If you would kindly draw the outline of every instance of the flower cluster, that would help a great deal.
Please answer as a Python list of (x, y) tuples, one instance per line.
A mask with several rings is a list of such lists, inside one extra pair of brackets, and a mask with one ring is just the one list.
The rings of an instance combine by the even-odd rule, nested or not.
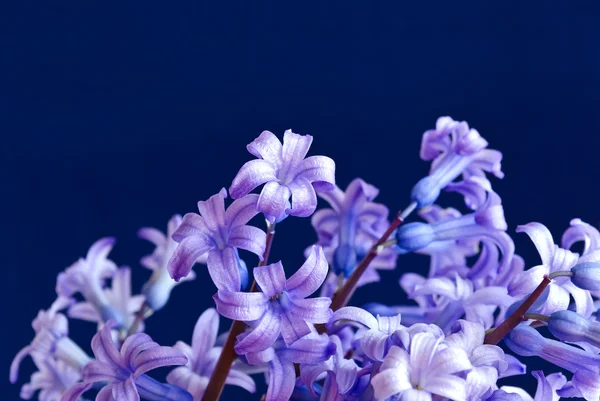
[[(93, 244), (85, 256), (57, 276), (56, 300), (33, 320), (34, 339), (17, 354), (10, 368), (10, 381), (16, 384), (22, 359), (30, 355), (38, 370), (21, 389), (21, 398), (48, 401), (81, 401), (94, 390), (96, 401), (168, 400), (173, 401), (213, 401), (218, 399), (225, 384), (237, 386), (267, 401), (301, 400), (422, 401), (553, 401), (574, 396), (596, 401), (600, 398), (600, 231), (579, 219), (572, 219), (558, 246), (547, 228), (537, 221), (518, 226), (515, 232), (528, 234), (539, 253), (542, 264), (528, 268), (525, 260), (515, 253), (500, 195), (493, 189), (488, 173), (502, 179), (501, 152), (489, 149), (487, 141), (466, 123), (441, 116), (434, 129), (423, 133), (420, 158), (431, 163), (430, 173), (412, 188), (409, 207), (391, 217), (387, 207), (374, 201), (380, 190), (358, 177), (343, 190), (335, 183), (335, 163), (327, 156), (308, 156), (313, 137), (285, 131), (282, 142), (268, 130), (246, 146), (254, 158), (243, 165), (228, 187), (198, 203), (198, 214), (175, 215), (168, 221), (166, 235), (154, 228), (142, 228), (137, 235), (156, 246), (152, 253), (142, 258), (140, 264), (153, 272), (138, 296), (131, 290), (131, 267), (118, 267), (108, 256), (116, 240), (104, 237)], [(192, 280), (198, 275), (211, 278), (215, 308), (207, 308), (196, 321), (190, 344), (179, 340), (173, 347), (158, 345), (145, 332), (144, 320), (165, 307), (179, 282)], [(288, 217), (310, 217), (318, 241), (306, 248), (305, 260), (298, 269), (285, 271), (282, 261), (268, 261), (276, 225), (284, 224)], [(408, 305), (383, 305), (376, 299), (362, 307), (346, 305), (357, 286), (372, 286), (396, 267), (409, 252), (429, 257), (429, 269), (424, 275), (403, 267), (398, 290), (403, 290), (410, 301)], [(556, 372), (532, 371), (538, 387), (532, 396), (519, 387), (499, 384), (499, 380), (528, 373), (520, 358), (535, 356), (545, 360)], [(92, 356), (69, 337), (69, 318), (93, 322), (98, 329), (91, 341)], [(457, 208), (436, 204), (443, 189), (462, 200)], [(163, 382), (147, 373), (165, 366), (173, 366)], [(220, 317), (233, 320), (230, 330), (219, 337)], [(414, 209), (422, 220), (402, 224)], [(206, 264), (208, 272), (191, 271), (196, 263)], [(327, 202), (328, 207), (316, 211), (318, 197)], [(255, 216), (263, 216), (264, 224), (254, 224)], [(498, 345), (502, 340), (507, 347), (507, 353)]]

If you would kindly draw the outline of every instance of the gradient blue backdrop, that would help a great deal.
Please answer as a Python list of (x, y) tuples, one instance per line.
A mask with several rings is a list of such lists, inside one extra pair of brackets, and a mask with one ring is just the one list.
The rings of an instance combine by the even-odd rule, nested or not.
[[(119, 238), (112, 258), (133, 268), (137, 290), (148, 276), (137, 261), (152, 248), (134, 236), (141, 226), (164, 227), (171, 214), (195, 211), (195, 203), (228, 186), (239, 167), (251, 158), (244, 146), (266, 128), (280, 135), (288, 128), (315, 136), (312, 154), (325, 154), (336, 160), (338, 182), (342, 187), (358, 176), (381, 188), (380, 200), (394, 210), (405, 206), (411, 186), (426, 173), (428, 165), (417, 158), (421, 135), (442, 114), (469, 121), (497, 149), (504, 151), (505, 180), (493, 183), (502, 196), (511, 233), (517, 224), (541, 220), (558, 236), (574, 216), (596, 225), (600, 222), (597, 193), (600, 89), (599, 9), (582, 2), (372, 2), (275, 3), (186, 1), (170, 2), (36, 2), (0, 1), (1, 62), (0, 85), (0, 203), (3, 214), (0, 233), (3, 314), (2, 325), (2, 365), (7, 376), (11, 357), (33, 337), (30, 320), (53, 301), (56, 274), (83, 254), (94, 240), (110, 234)], [(178, 339), (189, 341), (196, 318), (212, 301), (213, 288), (203, 267), (198, 267), (198, 280), (178, 287), (168, 308), (150, 319), (147, 330), (159, 343), (172, 344)], [(290, 219), (278, 229), (272, 256), (293, 271), (302, 263), (302, 250), (315, 239), (308, 219)], [(399, 270), (385, 274), (386, 283), (359, 291), (356, 302), (371, 300), (393, 303), (402, 296), (395, 282), (403, 271), (418, 271), (427, 265), (425, 258), (401, 258)], [(517, 250), (532, 266), (540, 261), (527, 238), (516, 237)], [(75, 322), (72, 327), (75, 339), (89, 339), (93, 325)], [(18, 388), (2, 382), (2, 399), (17, 399)], [(25, 364), (22, 380), (33, 365)], [(228, 399), (241, 393), (227, 391)]]

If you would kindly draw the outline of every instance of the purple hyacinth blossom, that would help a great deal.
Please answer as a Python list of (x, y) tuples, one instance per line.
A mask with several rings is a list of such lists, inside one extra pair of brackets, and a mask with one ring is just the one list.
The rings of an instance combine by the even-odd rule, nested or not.
[(172, 278), (178, 281), (189, 274), (193, 265), (200, 257), (208, 252), (207, 263), (208, 270), (213, 282), (217, 288), (232, 291), (239, 291), (242, 285), (241, 269), (246, 274), (245, 266), (241, 262), (237, 249), (244, 249), (255, 254), (262, 260), (265, 248), (266, 234), (258, 228), (245, 224), (258, 213), (256, 206), (258, 195), (247, 195), (236, 200), (225, 210), (224, 200), (228, 196), (224, 187), (218, 194), (214, 195), (207, 200), (198, 202), (198, 208), (201, 214), (189, 213), (185, 215), (181, 224), (175, 232), (172, 237), (179, 245), (175, 250), (168, 264), (168, 270)]
[[(315, 333), (310, 333), (288, 346), (283, 340), (278, 340), (266, 349), (258, 352), (250, 352), (245, 355), (246, 361), (251, 365), (267, 365), (268, 369), (268, 380), (267, 378), (268, 389), (266, 394), (265, 401), (276, 401), (289, 400), (294, 390), (296, 383), (295, 369), (294, 364), (318, 364), (326, 360), (335, 353), (335, 346), (326, 335), (318, 335)], [(237, 338), (242, 341), (248, 334), (244, 333)]]
[[(142, 289), (142, 293), (146, 298), (146, 303), (152, 310), (156, 311), (162, 309), (168, 301), (171, 291), (178, 283), (170, 277), (168, 270), (168, 263), (172, 256), (178, 244), (171, 238), (182, 222), (182, 217), (179, 215), (174, 215), (168, 222), (166, 237), (162, 232), (154, 228), (143, 228), (138, 231), (138, 236), (154, 244), (155, 248), (152, 254), (144, 256), (140, 261), (141, 265), (147, 268), (153, 272), (150, 278), (144, 285)], [(193, 280), (195, 277), (194, 271), (190, 271), (190, 273), (179, 282)], [(206, 264), (206, 254), (200, 257), (197, 262)]]
[(505, 287), (495, 286), (489, 286), (475, 290), (473, 283), (469, 280), (461, 277), (455, 272), (446, 277), (436, 277), (423, 280), (421, 284), (416, 285), (408, 294), (410, 298), (425, 296), (430, 296), (434, 303), (429, 312), (434, 323), (441, 327), (444, 331), (448, 330), (456, 320), (464, 316), (467, 321), (481, 323), (486, 330), (493, 326), (497, 309), (504, 310), (514, 302), (514, 298), (509, 295)]
[[(388, 217), (388, 208), (381, 204), (373, 202), (379, 192), (377, 188), (358, 178), (350, 183), (344, 192), (338, 186), (332, 191), (317, 194), (330, 204), (331, 209), (321, 209), (312, 216), (312, 224), (317, 233), (319, 245), (323, 246), (329, 261), (337, 275), (343, 273), (347, 278), (358, 263), (389, 226)], [(396, 264), (396, 255), (392, 248), (385, 248), (371, 263), (372, 268), (387, 269), (393, 269)]]
[[(321, 393), (321, 399), (326, 400), (339, 401), (349, 398), (351, 392), (354, 388), (360, 378), (362, 373), (360, 368), (353, 359), (346, 359), (344, 356), (345, 350), (339, 337), (333, 334), (330, 338), (331, 342), (335, 347), (335, 353), (327, 360), (317, 364), (302, 364), (300, 367), (300, 378), (313, 396), (317, 396), (314, 387), (315, 382), (325, 374), (325, 381)], [(365, 373), (371, 370), (365, 368)]]
[(104, 321), (112, 319), (121, 325), (123, 322), (123, 318), (110, 304), (103, 289), (104, 284), (106, 279), (111, 278), (117, 270), (116, 264), (107, 258), (116, 240), (111, 237), (106, 237), (95, 242), (90, 248), (85, 259), (81, 258), (74, 264), (58, 275), (56, 289), (58, 296), (71, 297), (76, 293), (80, 293), (97, 311)]
[(316, 245), (306, 261), (295, 274), (286, 280), (285, 273), (281, 262), (255, 268), (253, 272), (257, 284), (262, 292), (233, 292), (226, 290), (221, 290), (213, 297), (219, 313), (228, 318), (248, 322), (253, 322), (254, 328), (252, 332), (236, 344), (235, 349), (238, 354), (261, 351), (270, 347), (281, 333), (286, 344), (290, 345), (300, 338), (312, 332), (310, 323), (326, 323), (331, 315), (331, 299), (326, 297), (312, 298), (305, 298), (312, 294), (321, 286), (327, 274), (328, 266), (321, 248)]
[(384, 358), (391, 346), (396, 345), (407, 346), (409, 342), (408, 333), (405, 327), (401, 325), (401, 315), (387, 317), (381, 316), (376, 317), (364, 310), (360, 308), (350, 306), (341, 308), (334, 313), (328, 323), (329, 330), (333, 330), (337, 325), (350, 322), (364, 326), (367, 330), (356, 338), (360, 341), (360, 347), (363, 353), (370, 359), (376, 361), (383, 361)]
[(259, 159), (249, 161), (243, 165), (234, 179), (229, 189), (231, 196), (235, 199), (242, 197), (259, 186), (264, 184), (257, 205), (258, 210), (272, 223), (283, 216), (288, 215), (303, 217), (310, 216), (316, 210), (317, 202), (315, 190), (323, 192), (333, 190), (335, 183), (335, 162), (327, 156), (313, 156), (305, 158), (313, 139), (311, 135), (298, 135), (287, 129), (284, 134), (283, 145), (273, 133), (265, 131), (247, 146), (248, 151)]
[(408, 350), (395, 346), (390, 349), (378, 373), (372, 378), (371, 383), (374, 389), (374, 395), (376, 400), (385, 400), (393, 396), (402, 401), (417, 400), (430, 400), (433, 395), (444, 397), (459, 401), (467, 400), (466, 380), (457, 374), (468, 370), (472, 367), (467, 354), (462, 348), (442, 344), (443, 337), (435, 337), (432, 333), (422, 332), (414, 335), (411, 340), (410, 349)]
[[(518, 232), (524, 232), (529, 236), (536, 247), (541, 258), (542, 264), (529, 269), (514, 278), (508, 287), (510, 295), (519, 296), (527, 296), (537, 287), (544, 277), (558, 271), (568, 271), (580, 261), (585, 262), (595, 262), (600, 261), (600, 256), (595, 253), (590, 254), (591, 258), (583, 257), (566, 249), (561, 248), (555, 245), (550, 231), (542, 224), (534, 222), (516, 227)], [(537, 312), (544, 314), (550, 314), (554, 312), (567, 309), (572, 296), (577, 313), (587, 317), (591, 315), (593, 309), (593, 301), (589, 292), (575, 286), (568, 277), (555, 277), (547, 288), (547, 300)]]
[[(197, 322), (194, 329), (191, 346), (181, 341), (177, 342), (174, 347), (179, 350), (187, 357), (188, 361), (185, 366), (177, 367), (167, 375), (167, 382), (187, 390), (193, 397), (194, 401), (200, 401), (208, 384), (222, 350), (222, 347), (215, 347), (219, 326), (219, 316), (216, 310), (211, 308), (202, 313)], [(240, 386), (253, 394), (256, 390), (255, 383), (249, 375), (237, 369), (235, 365), (228, 374), (225, 384)]]
[(48, 357), (41, 358), (33, 356), (34, 363), (39, 370), (31, 375), (30, 382), (23, 385), (20, 392), (20, 398), (27, 400), (32, 399), (35, 393), (39, 391), (37, 398), (40, 401), (58, 401), (66, 390), (80, 380), (82, 372), (75, 369), (61, 360)]
[[(417, 203), (418, 208), (429, 206), (437, 200), (441, 190), (462, 174), (465, 179), (473, 176), (478, 177), (485, 177), (485, 172), (493, 173), (497, 178), (503, 178), (501, 167), (502, 154), (495, 150), (486, 149), (488, 144), (475, 129), (470, 129), (466, 122), (458, 122), (449, 117), (441, 117), (437, 120), (435, 129), (426, 131), (423, 135), (420, 154), (421, 160), (432, 161), (430, 172), (428, 176), (420, 180), (413, 188), (411, 194), (411, 200)], [(468, 205), (470, 199), (466, 198)]]
[(186, 391), (176, 386), (161, 383), (148, 376), (146, 372), (163, 366), (184, 365), (187, 361), (186, 356), (180, 351), (171, 347), (163, 347), (154, 342), (146, 333), (140, 333), (134, 334), (128, 337), (119, 349), (113, 341), (110, 330), (116, 326), (115, 322), (110, 321), (92, 338), (92, 349), (96, 358), (85, 366), (82, 373), (83, 381), (71, 387), (63, 396), (61, 401), (76, 401), (85, 392), (91, 388), (93, 383), (108, 383), (99, 391), (96, 400), (139, 401), (140, 397), (155, 401), (192, 401), (192, 396)]
[[(104, 293), (109, 305), (112, 310), (116, 311), (121, 318), (121, 327), (125, 330), (129, 330), (135, 319), (135, 314), (139, 311), (143, 304), (145, 299), (142, 295), (133, 296), (131, 292), (131, 269), (127, 267), (122, 267), (117, 270), (112, 277), (111, 288), (104, 289)], [(102, 327), (103, 319), (94, 305), (89, 302), (80, 302), (71, 306), (68, 310), (68, 317), (97, 323)], [(139, 324), (138, 330), (143, 331), (143, 324)]]
[(537, 387), (534, 398), (532, 397), (526, 392), (523, 389), (511, 386), (502, 386), (500, 390), (495, 391), (486, 401), (558, 401), (561, 397), (558, 393), (562, 389), (566, 382), (566, 377), (560, 373), (555, 373), (545, 376), (543, 372), (538, 370), (531, 373), (537, 379)]
[(18, 371), (21, 363), (24, 358), (29, 355), (36, 361), (43, 361), (49, 359), (54, 359), (59, 360), (73, 368), (76, 372), (80, 373), (83, 368), (91, 359), (68, 335), (68, 320), (65, 315), (58, 312), (70, 304), (70, 299), (59, 297), (47, 311), (40, 311), (34, 320), (32, 326), (36, 334), (31, 344), (25, 347), (19, 351), (13, 360), (10, 367), (10, 382), (15, 384), (18, 379)]

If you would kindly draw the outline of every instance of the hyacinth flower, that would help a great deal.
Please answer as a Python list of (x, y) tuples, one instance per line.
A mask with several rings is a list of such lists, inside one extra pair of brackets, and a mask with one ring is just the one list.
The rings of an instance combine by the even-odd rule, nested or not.
[[(453, 328), (453, 333), (446, 337), (445, 343), (465, 350), (473, 367), (466, 375), (467, 400), (480, 400), (487, 394), (491, 393), (496, 387), (496, 382), (498, 378), (505, 377), (509, 367), (505, 354), (500, 347), (493, 345), (483, 344), (485, 333), (484, 327), (480, 324), (463, 320), (458, 320)], [(525, 373), (523, 370), (518, 373)]]
[[(566, 389), (564, 396), (582, 396), (587, 400), (598, 400), (600, 396), (600, 355), (554, 340), (543, 337), (537, 330), (525, 324), (521, 324), (510, 332), (504, 340), (509, 349), (521, 356), (537, 356), (555, 365), (573, 373), (570, 388)], [(562, 396), (560, 389), (558, 394)], [(576, 393), (580, 395), (571, 395)]]
[[(132, 296), (131, 289), (131, 269), (127, 267), (122, 267), (117, 270), (112, 278), (110, 289), (104, 289), (105, 296), (111, 309), (117, 312), (122, 319), (121, 327), (125, 330), (129, 330), (135, 320), (135, 314), (139, 311), (143, 304), (145, 299), (143, 295)], [(96, 308), (90, 302), (80, 302), (71, 306), (68, 310), (68, 317), (98, 323), (100, 328), (103, 323), (103, 319)], [(138, 330), (143, 331), (143, 325), (139, 325)]]
[(286, 280), (285, 273), (281, 262), (254, 268), (254, 278), (261, 292), (233, 292), (220, 289), (214, 297), (218, 313), (236, 321), (253, 322), (254, 330), (235, 345), (235, 351), (239, 354), (262, 351), (273, 345), (280, 333), (286, 345), (290, 345), (313, 330), (311, 323), (326, 323), (333, 312), (329, 307), (332, 299), (324, 297), (307, 298), (321, 286), (327, 274), (328, 266), (321, 248), (316, 245), (308, 258), (298, 271)]
[[(251, 365), (257, 366), (268, 365), (267, 379), (268, 389), (265, 397), (265, 401), (272, 401), (289, 400), (294, 390), (296, 383), (296, 377), (294, 364), (318, 364), (328, 359), (331, 355), (335, 353), (335, 346), (326, 335), (318, 335), (314, 333), (310, 333), (288, 346), (282, 339), (278, 340), (266, 349), (258, 352), (250, 352), (245, 355), (245, 360)], [(244, 333), (239, 337), (242, 342), (248, 334)]]
[(504, 386), (497, 390), (488, 397), (485, 401), (557, 401), (561, 398), (557, 393), (557, 391), (562, 389), (566, 383), (566, 377), (561, 373), (555, 373), (545, 376), (543, 372), (538, 370), (531, 373), (537, 379), (537, 386), (535, 395), (533, 398), (526, 392), (523, 389), (511, 386)]
[[(193, 397), (194, 401), (200, 401), (206, 388), (222, 350), (222, 347), (215, 347), (219, 326), (219, 315), (215, 309), (207, 309), (199, 318), (194, 328), (191, 346), (179, 340), (174, 347), (183, 353), (187, 358), (187, 363), (183, 366), (177, 367), (167, 375), (167, 382), (187, 390)], [(253, 394), (256, 390), (252, 377), (234, 367), (229, 373), (225, 384), (240, 386)]]
[(168, 264), (168, 272), (176, 282), (189, 275), (194, 263), (203, 255), (207, 253), (207, 265), (209, 273), (216, 287), (220, 290), (239, 291), (242, 286), (243, 282), (247, 282), (247, 271), (245, 265), (239, 256), (237, 249), (242, 249), (252, 252), (262, 261), (265, 248), (266, 234), (260, 229), (246, 224), (258, 213), (256, 206), (258, 196), (253, 194), (242, 197), (236, 200), (225, 210), (224, 200), (228, 196), (224, 187), (218, 194), (214, 195), (207, 200), (198, 202), (198, 207), (200, 214), (190, 213), (185, 215), (181, 224), (171, 237), (180, 244), (175, 250)]
[(363, 384), (359, 382), (359, 379), (370, 372), (370, 367), (365, 369), (361, 369), (352, 358), (348, 359), (344, 357), (344, 348), (339, 337), (335, 335), (330, 336), (331, 343), (335, 345), (335, 353), (327, 360), (317, 364), (302, 364), (300, 367), (300, 378), (311, 394), (317, 398), (317, 394), (314, 383), (325, 375), (325, 379), (320, 391), (322, 400), (327, 400), (340, 401), (353, 397), (358, 398), (363, 388), (355, 389), (356, 384)]
[[(427, 253), (427, 246), (437, 251), (440, 244), (448, 246), (454, 241), (476, 238), (485, 238), (495, 243), (502, 253), (502, 261), (495, 271), (476, 271), (479, 276), (494, 275), (508, 270), (514, 253), (514, 243), (506, 233), (507, 225), (505, 220), (500, 198), (496, 193), (486, 190), (487, 196), (474, 213), (467, 214), (456, 218), (439, 221), (432, 224), (415, 222), (407, 224), (399, 228), (396, 233), (397, 245), (400, 253), (412, 252), (422, 250), (422, 253)], [(473, 178), (468, 181), (468, 186), (480, 185), (480, 180)]]
[(328, 323), (328, 327), (329, 331), (337, 331), (336, 327), (343, 327), (344, 324), (357, 324), (367, 329), (361, 335), (357, 335), (356, 340), (359, 340), (361, 351), (370, 359), (374, 361), (382, 361), (392, 345), (407, 346), (409, 342), (408, 333), (403, 325), (401, 325), (401, 315), (388, 317), (380, 316), (376, 317), (363, 309), (349, 306), (341, 308), (334, 313)]
[[(312, 224), (318, 236), (318, 244), (322, 246), (329, 262), (336, 274), (348, 277), (373, 244), (377, 241), (389, 226), (388, 217), (388, 208), (373, 201), (378, 194), (380, 190), (358, 178), (350, 183), (344, 192), (336, 186), (334, 190), (329, 192), (319, 192), (318, 195), (327, 201), (332, 209), (321, 209), (312, 216)], [(371, 263), (370, 268), (389, 269), (395, 268), (397, 255), (392, 248), (384, 248)]]
[(382, 401), (392, 397), (403, 400), (427, 400), (436, 395), (458, 401), (466, 400), (467, 392), (465, 379), (459, 376), (460, 373), (470, 370), (472, 366), (466, 351), (459, 347), (442, 344), (443, 337), (437, 337), (427, 332), (421, 332), (413, 336), (408, 350), (395, 346), (391, 347), (382, 364), (379, 372), (373, 376), (371, 382), (376, 400)]
[[(569, 272), (579, 261), (586, 262), (600, 262), (600, 255), (590, 254), (592, 258), (581, 257), (576, 253), (559, 247), (555, 245), (550, 231), (542, 224), (534, 222), (516, 227), (518, 232), (524, 232), (531, 238), (541, 258), (542, 264), (529, 269), (514, 278), (508, 287), (510, 294), (516, 296), (525, 296), (529, 294), (535, 289), (545, 276), (550, 276), (554, 273), (561, 272)], [(534, 312), (548, 315), (557, 311), (568, 309), (571, 297), (574, 301), (575, 311), (584, 316), (590, 316), (594, 309), (592, 297), (588, 291), (579, 288), (572, 283), (569, 277), (556, 276), (548, 286), (544, 304)]]
[(70, 298), (77, 293), (81, 294), (89, 304), (93, 306), (104, 322), (110, 319), (114, 320), (122, 326), (124, 317), (110, 305), (103, 288), (106, 280), (112, 277), (117, 270), (116, 264), (107, 258), (115, 243), (115, 239), (111, 237), (106, 237), (95, 242), (90, 248), (85, 259), (82, 258), (57, 276), (56, 290), (59, 296)]
[(317, 205), (316, 191), (324, 192), (333, 190), (335, 186), (335, 162), (327, 156), (316, 156), (306, 157), (313, 140), (312, 136), (295, 134), (290, 129), (284, 132), (283, 145), (274, 134), (268, 131), (263, 131), (254, 141), (247, 145), (247, 150), (259, 159), (250, 161), (244, 164), (235, 177), (229, 189), (232, 198), (237, 199), (244, 196), (256, 188), (264, 184), (257, 203), (257, 207), (271, 223), (288, 215), (300, 217), (306, 217), (313, 214)]
[(37, 398), (40, 401), (58, 401), (67, 389), (76, 383), (81, 379), (81, 372), (75, 369), (61, 360), (45, 357), (44, 358), (33, 356), (34, 363), (39, 370), (31, 375), (30, 382), (23, 385), (20, 392), (20, 397), (27, 400), (32, 399), (35, 393), (39, 391)]
[[(56, 360), (70, 367), (79, 375), (84, 367), (91, 359), (69, 336), (68, 323), (66, 316), (58, 312), (66, 307), (72, 302), (66, 298), (59, 297), (48, 310), (39, 312), (32, 325), (36, 335), (31, 344), (20, 350), (13, 360), (10, 367), (10, 383), (16, 383), (18, 379), (18, 372), (21, 362), (26, 356), (30, 355), (38, 367), (47, 360)], [(72, 377), (66, 372), (67, 377)]]
[[(423, 134), (420, 153), (421, 160), (432, 161), (429, 175), (420, 180), (413, 188), (411, 194), (411, 200), (416, 203), (419, 209), (433, 204), (437, 199), (441, 190), (461, 175), (466, 179), (473, 176), (480, 177), (485, 177), (485, 172), (489, 172), (500, 178), (504, 177), (501, 167), (502, 154), (495, 150), (487, 149), (488, 142), (481, 137), (477, 130), (469, 128), (466, 122), (458, 122), (449, 117), (441, 117), (437, 120), (435, 129), (427, 131)], [(469, 199), (465, 198), (468, 206)]]
[(97, 395), (96, 400), (139, 401), (140, 397), (155, 401), (192, 401), (192, 396), (186, 391), (176, 386), (161, 383), (145, 374), (149, 371), (163, 366), (184, 365), (187, 361), (186, 356), (180, 351), (171, 347), (158, 346), (146, 333), (133, 334), (127, 338), (119, 349), (113, 341), (110, 330), (116, 326), (116, 322), (110, 321), (92, 338), (92, 349), (96, 358), (85, 366), (82, 373), (83, 381), (72, 386), (62, 397), (61, 401), (77, 401), (81, 395), (90, 389), (95, 382), (105, 384)]
[(486, 330), (493, 326), (497, 309), (504, 310), (514, 302), (514, 298), (509, 295), (506, 287), (496, 286), (489, 286), (475, 290), (472, 282), (461, 277), (455, 272), (446, 277), (437, 277), (425, 279), (419, 284), (415, 285), (412, 291), (408, 292), (409, 297), (431, 296), (434, 304), (429, 307), (428, 314), (434, 323), (446, 331), (451, 327), (453, 323), (464, 316), (467, 321), (480, 323)]
[[(182, 217), (179, 215), (174, 215), (168, 222), (166, 237), (161, 231), (154, 228), (145, 227), (138, 231), (138, 236), (154, 244), (155, 248), (152, 254), (144, 256), (140, 261), (141, 265), (152, 271), (152, 275), (142, 288), (142, 293), (146, 299), (146, 303), (152, 310), (157, 311), (163, 308), (169, 299), (171, 291), (179, 283), (171, 278), (168, 269), (168, 263), (172, 256), (178, 244), (171, 238), (182, 222)], [(195, 278), (194, 272), (190, 271), (188, 275), (180, 280), (180, 282), (192, 280)], [(202, 255), (196, 262), (206, 263), (206, 255)]]

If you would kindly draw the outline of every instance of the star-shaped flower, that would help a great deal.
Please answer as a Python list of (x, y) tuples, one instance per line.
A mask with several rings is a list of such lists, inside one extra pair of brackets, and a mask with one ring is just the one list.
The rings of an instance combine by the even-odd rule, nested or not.
[(328, 266), (321, 248), (316, 245), (307, 260), (296, 273), (286, 280), (285, 273), (281, 262), (275, 263), (254, 269), (254, 277), (262, 292), (233, 292), (226, 290), (221, 290), (213, 297), (219, 313), (228, 318), (248, 322), (254, 322), (255, 327), (252, 332), (237, 343), (235, 349), (238, 354), (245, 354), (249, 352), (258, 352), (269, 348), (281, 333), (285, 342), (288, 346), (312, 331), (309, 323), (326, 323), (331, 315), (331, 299), (326, 297), (314, 298), (305, 298), (312, 294), (321, 286), (327, 274)]
[(172, 237), (179, 244), (169, 262), (168, 270), (172, 278), (178, 281), (189, 274), (194, 263), (203, 255), (208, 252), (207, 265), (209, 273), (217, 289), (225, 289), (231, 291), (239, 291), (242, 284), (240, 269), (245, 270), (238, 255), (237, 248), (248, 250), (262, 259), (265, 248), (266, 235), (262, 230), (245, 224), (258, 213), (256, 206), (258, 195), (253, 194), (247, 195), (236, 200), (225, 210), (224, 200), (228, 196), (224, 187), (220, 192), (207, 200), (198, 202), (199, 215), (194, 213), (189, 213), (184, 216), (183, 221)]
[(317, 202), (315, 190), (322, 191), (328, 191), (333, 190), (335, 183), (335, 162), (327, 156), (313, 156), (305, 158), (313, 139), (311, 135), (298, 135), (287, 129), (284, 134), (283, 146), (274, 134), (268, 131), (262, 132), (260, 136), (247, 146), (248, 151), (259, 159), (244, 164), (234, 179), (229, 190), (231, 195), (235, 199), (240, 198), (264, 183), (257, 205), (258, 210), (265, 214), (266, 218), (272, 222), (286, 215), (305, 217), (310, 216), (316, 210)]

